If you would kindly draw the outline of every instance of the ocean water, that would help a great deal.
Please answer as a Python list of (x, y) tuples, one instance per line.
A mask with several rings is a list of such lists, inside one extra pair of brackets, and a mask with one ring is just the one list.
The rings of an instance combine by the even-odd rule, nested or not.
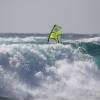
[(36, 35), (30, 34), (16, 34), (12, 35), (12, 34), (7, 35), (3, 34), (0, 38), (0, 100), (100, 100), (100, 35), (98, 34), (70, 34), (62, 35), (62, 43), (58, 44), (48, 44), (47, 41), (47, 35), (35, 34)]

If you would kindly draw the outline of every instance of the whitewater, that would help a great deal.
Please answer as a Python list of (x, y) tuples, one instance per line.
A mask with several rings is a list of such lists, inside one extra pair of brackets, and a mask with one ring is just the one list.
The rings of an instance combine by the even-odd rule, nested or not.
[(30, 36), (26, 36), (22, 37), (18, 36), (11, 37), (0, 37), (0, 98), (4, 98), (4, 97), (8, 100), (100, 100), (100, 37), (98, 36), (92, 36), (87, 34), (83, 39), (83, 35), (74, 35), (74, 37), (71, 33), (71, 35), (67, 35), (63, 37), (62, 38), (63, 43), (57, 44), (48, 44), (47, 41), (47, 36), (33, 36), (35, 35)]

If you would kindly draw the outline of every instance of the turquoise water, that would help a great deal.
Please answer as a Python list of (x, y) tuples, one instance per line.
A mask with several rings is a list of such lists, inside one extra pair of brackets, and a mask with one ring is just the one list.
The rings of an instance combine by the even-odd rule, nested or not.
[(5, 97), (15, 98), (17, 100), (100, 100), (100, 37), (98, 36), (92, 36), (86, 35), (85, 34), (84, 39), (82, 35), (77, 35), (75, 39), (72, 34), (62, 38), (63, 43), (59, 44), (48, 44), (47, 42), (47, 38), (44, 34), (44, 36), (29, 36), (19, 37), (21, 36), (15, 37), (17, 36), (11, 37), (1, 37), (0, 40), (0, 96)]

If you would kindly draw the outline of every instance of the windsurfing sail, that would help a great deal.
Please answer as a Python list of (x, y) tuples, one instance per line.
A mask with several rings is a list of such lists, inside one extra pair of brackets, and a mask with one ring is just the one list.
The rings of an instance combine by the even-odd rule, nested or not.
[(48, 43), (50, 39), (54, 39), (56, 42), (57, 43), (61, 42), (60, 36), (62, 33), (62, 27), (55, 24), (52, 29), (49, 35), (48, 36)]

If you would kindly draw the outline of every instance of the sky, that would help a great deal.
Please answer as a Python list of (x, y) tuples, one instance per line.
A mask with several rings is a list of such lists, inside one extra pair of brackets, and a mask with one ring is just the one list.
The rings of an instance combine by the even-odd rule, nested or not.
[(50, 32), (50, 31), (54, 24), (57, 24), (63, 27), (64, 34), (65, 33), (100, 33), (100, 0), (0, 0), (0, 33), (4, 33), (8, 32), (15, 33), (15, 32), (20, 33), (46, 33)]

